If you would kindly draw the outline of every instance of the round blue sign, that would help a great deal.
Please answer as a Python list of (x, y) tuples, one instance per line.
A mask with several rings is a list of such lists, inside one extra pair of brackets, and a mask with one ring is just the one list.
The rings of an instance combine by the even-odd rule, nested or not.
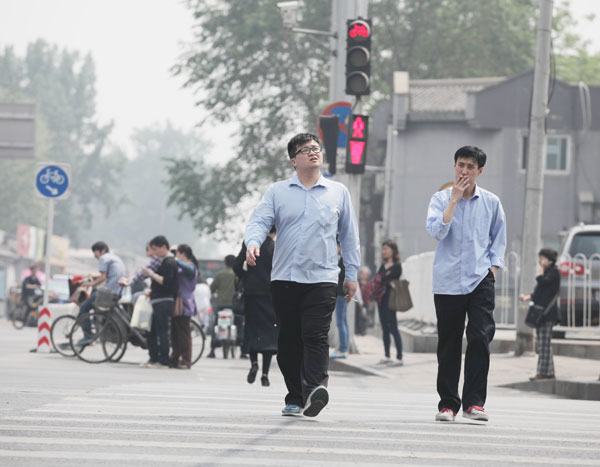
[(69, 184), (69, 179), (67, 174), (61, 167), (54, 165), (49, 165), (41, 168), (36, 175), (36, 187), (40, 194), (41, 194), (45, 197), (52, 198), (58, 198), (66, 192)]

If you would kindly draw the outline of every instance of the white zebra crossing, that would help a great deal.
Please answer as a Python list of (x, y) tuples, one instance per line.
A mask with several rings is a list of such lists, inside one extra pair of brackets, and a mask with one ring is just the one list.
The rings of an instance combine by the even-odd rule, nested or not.
[(280, 417), (282, 386), (280, 382), (267, 389), (224, 382), (195, 384), (189, 382), (112, 384), (82, 393), (60, 396), (45, 404), (0, 416), (0, 465), (14, 466), (25, 465), (241, 465), (288, 466), (425, 464), (432, 465), (600, 465), (600, 430), (596, 403), (543, 398), (494, 397), (488, 407), (491, 422), (486, 425), (457, 417), (457, 422), (445, 424), (434, 422), (436, 394), (419, 394), (378, 387), (378, 378), (363, 379), (369, 390), (357, 390), (350, 379), (339, 378), (331, 389), (331, 403), (317, 419)]

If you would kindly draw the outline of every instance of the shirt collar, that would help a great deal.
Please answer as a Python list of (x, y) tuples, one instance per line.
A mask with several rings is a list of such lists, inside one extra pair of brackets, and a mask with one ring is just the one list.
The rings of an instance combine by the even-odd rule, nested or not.
[(481, 190), (477, 184), (476, 183), (474, 193), (472, 198), (479, 198), (481, 194)]
[[(306, 189), (306, 188), (299, 179), (298, 175), (296, 173), (289, 181), (289, 185), (295, 185), (299, 186), (304, 189)], [(329, 181), (321, 174), (315, 185), (311, 188), (313, 188), (317, 186), (321, 186), (325, 187), (329, 186)]]

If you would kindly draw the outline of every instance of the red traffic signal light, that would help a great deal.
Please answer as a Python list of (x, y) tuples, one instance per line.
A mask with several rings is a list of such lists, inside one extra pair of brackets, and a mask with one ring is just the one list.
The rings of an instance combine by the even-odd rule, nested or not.
[(370, 93), (371, 30), (371, 21), (368, 19), (356, 19), (347, 21), (347, 34), (346, 38), (347, 42), (346, 53), (346, 87), (345, 92), (349, 95), (366, 95)]
[(346, 173), (360, 174), (364, 173), (366, 163), (368, 134), (368, 122), (369, 118), (367, 115), (351, 114), (348, 127), (348, 144), (346, 156)]

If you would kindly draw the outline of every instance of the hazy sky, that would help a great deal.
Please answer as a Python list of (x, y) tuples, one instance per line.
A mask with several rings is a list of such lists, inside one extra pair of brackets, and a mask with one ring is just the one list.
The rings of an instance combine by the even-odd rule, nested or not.
[[(116, 124), (112, 140), (130, 150), (128, 139), (132, 129), (170, 120), (177, 126), (186, 130), (191, 128), (205, 115), (193, 105), (194, 95), (181, 89), (182, 80), (173, 78), (169, 70), (173, 66), (182, 50), (180, 43), (191, 40), (191, 15), (181, 0), (0, 0), (0, 47), (10, 44), (15, 46), (19, 54), (23, 54), (28, 43), (40, 38), (63, 47), (92, 53), (97, 71), (98, 110), (102, 123), (113, 119)], [(600, 0), (571, 0), (572, 10), (577, 19), (594, 12), (597, 16), (592, 24), (581, 23), (578, 32), (593, 41), (595, 51), (600, 50)], [(228, 128), (203, 128), (201, 133), (210, 136), (214, 145), (208, 160), (218, 160), (232, 156)]]

